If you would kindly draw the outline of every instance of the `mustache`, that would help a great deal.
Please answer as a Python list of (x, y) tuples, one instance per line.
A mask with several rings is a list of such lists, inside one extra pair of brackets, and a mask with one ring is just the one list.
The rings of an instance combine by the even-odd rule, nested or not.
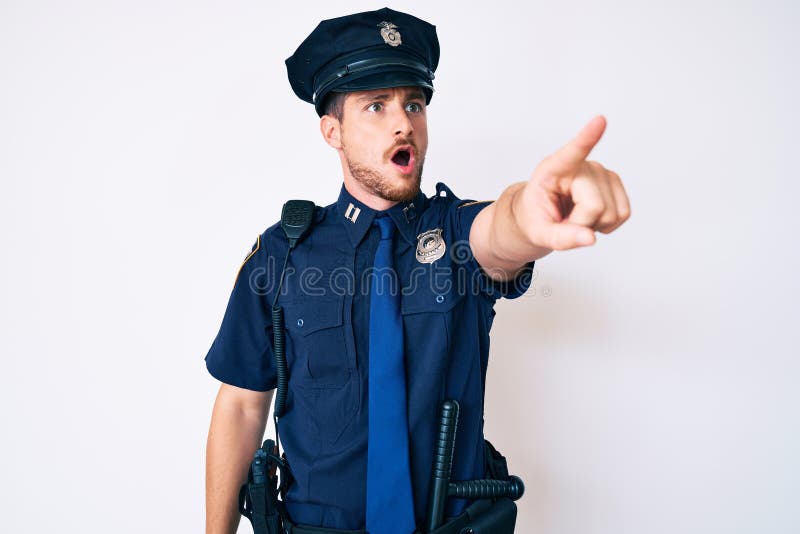
[(399, 147), (404, 146), (408, 146), (412, 147), (415, 155), (418, 154), (418, 150), (413, 140), (409, 139), (402, 138), (396, 140), (393, 144), (385, 153), (385, 159), (390, 159), (394, 153)]

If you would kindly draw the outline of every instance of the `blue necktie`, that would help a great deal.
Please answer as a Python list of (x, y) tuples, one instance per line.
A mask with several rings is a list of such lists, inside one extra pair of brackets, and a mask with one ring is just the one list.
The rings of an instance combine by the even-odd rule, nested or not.
[(374, 261), (371, 285), (369, 337), (368, 453), (367, 472), (366, 523), (368, 534), (411, 534), (415, 529), (415, 523), (408, 451), (408, 431), (402, 319), (400, 312), (399, 281), (393, 268), (392, 253), (392, 236), (396, 227), (388, 216), (375, 218), (381, 234)]

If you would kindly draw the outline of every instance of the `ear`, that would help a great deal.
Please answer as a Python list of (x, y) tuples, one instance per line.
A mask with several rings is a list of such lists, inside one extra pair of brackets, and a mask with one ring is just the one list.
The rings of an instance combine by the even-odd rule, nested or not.
[(341, 142), (341, 124), (335, 117), (326, 114), (321, 117), (320, 122), (320, 130), (324, 139), (328, 145), (336, 149), (340, 149), (342, 145)]

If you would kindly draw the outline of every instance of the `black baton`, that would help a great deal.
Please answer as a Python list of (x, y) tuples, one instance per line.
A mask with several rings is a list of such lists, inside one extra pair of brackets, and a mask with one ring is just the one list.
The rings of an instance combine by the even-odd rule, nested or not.
[(459, 409), (459, 403), (454, 400), (445, 400), (441, 406), (440, 425), (429, 491), (429, 502), (427, 518), (427, 532), (433, 531), (442, 524), (449, 487), (454, 449)]

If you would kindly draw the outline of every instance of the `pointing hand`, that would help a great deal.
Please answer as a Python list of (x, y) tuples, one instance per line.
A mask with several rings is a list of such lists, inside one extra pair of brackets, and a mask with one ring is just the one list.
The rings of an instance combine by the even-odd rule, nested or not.
[(523, 231), (534, 245), (555, 250), (563, 250), (595, 244), (595, 231), (606, 233), (614, 231), (630, 217), (630, 203), (619, 176), (596, 162), (586, 159), (603, 134), (607, 123), (603, 116), (597, 116), (587, 123), (574, 139), (540, 162), (518, 197), (513, 209)]

